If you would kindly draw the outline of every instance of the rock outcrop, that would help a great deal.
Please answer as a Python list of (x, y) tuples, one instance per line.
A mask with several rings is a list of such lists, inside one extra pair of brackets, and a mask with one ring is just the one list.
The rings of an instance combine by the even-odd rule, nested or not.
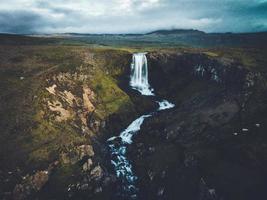
[(264, 155), (266, 151), (265, 144), (267, 139), (264, 133), (266, 129), (266, 114), (267, 108), (264, 102), (267, 97), (266, 81), (258, 70), (251, 70), (234, 61), (226, 61), (219, 58), (211, 58), (203, 54), (166, 53), (155, 53), (148, 54), (149, 60), (151, 83), (162, 97), (172, 100), (177, 105), (174, 109), (160, 113), (148, 119), (144, 124), (140, 133), (136, 136), (130, 153), (138, 179), (138, 188), (140, 188), (140, 199), (179, 199), (196, 200), (218, 199), (243, 200), (260, 199), (267, 195), (264, 189), (266, 182), (266, 167), (267, 161)]
[[(0, 63), (5, 68), (1, 69), (1, 85), (8, 85), (7, 90), (1, 90), (0, 106), (1, 112), (1, 122), (0, 126), (3, 130), (0, 141), (1, 149), (0, 153), (1, 171), (0, 184), (0, 199), (8, 199), (13, 197), (17, 199), (35, 199), (45, 198), (49, 199), (66, 198), (79, 198), (79, 195), (92, 198), (96, 195), (108, 195), (116, 179), (108, 172), (109, 163), (106, 159), (107, 151), (106, 146), (102, 142), (103, 138), (110, 136), (116, 128), (120, 129), (128, 123), (135, 114), (135, 108), (130, 98), (119, 86), (119, 77), (125, 74), (130, 62), (130, 53), (118, 50), (97, 49), (59, 46), (55, 47), (38, 46), (34, 47), (28, 46), (20, 48), (20, 53), (11, 45), (6, 52), (0, 52), (1, 54), (11, 53), (7, 56), (4, 56)], [(21, 59), (15, 63), (12, 57), (21, 53)], [(113, 119), (118, 119), (115, 124)], [(13, 72), (18, 75), (13, 76)]]

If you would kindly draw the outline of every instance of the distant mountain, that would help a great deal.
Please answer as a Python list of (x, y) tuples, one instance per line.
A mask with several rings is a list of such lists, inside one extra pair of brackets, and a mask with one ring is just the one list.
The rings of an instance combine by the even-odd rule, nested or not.
[(172, 29), (170, 30), (158, 30), (151, 32), (147, 33), (147, 35), (154, 34), (160, 34), (164, 35), (175, 34), (191, 34), (189, 35), (194, 34), (205, 34), (205, 32), (193, 29)]
[(152, 35), (159, 34), (157, 35), (162, 35), (179, 34), (194, 35), (205, 34), (205, 32), (193, 29), (177, 29), (165, 30), (161, 29), (163, 30), (156, 30), (151, 32), (145, 33), (105, 33), (67, 33), (49, 34), (41, 34), (37, 36), (46, 37), (80, 37), (97, 36), (137, 36)]

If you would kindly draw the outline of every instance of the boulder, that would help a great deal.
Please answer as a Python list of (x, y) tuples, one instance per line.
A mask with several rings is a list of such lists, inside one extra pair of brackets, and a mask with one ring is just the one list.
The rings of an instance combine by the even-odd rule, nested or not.
[(102, 169), (99, 165), (97, 166), (93, 169), (92, 170), (90, 174), (92, 179), (96, 180), (97, 181), (98, 181), (102, 178), (104, 174)]
[(83, 164), (82, 169), (83, 167), (83, 171), (89, 171), (91, 168), (93, 164), (92, 160), (90, 159), (89, 159)]
[(90, 157), (94, 156), (94, 154), (93, 147), (90, 145), (82, 145), (77, 148), (79, 155), (79, 159), (81, 159), (85, 156), (89, 156)]

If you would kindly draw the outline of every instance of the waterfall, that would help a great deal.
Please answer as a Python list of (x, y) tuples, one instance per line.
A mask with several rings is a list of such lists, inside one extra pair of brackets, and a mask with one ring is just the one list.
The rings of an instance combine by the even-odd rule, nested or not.
[(148, 82), (148, 71), (146, 53), (135, 53), (133, 55), (131, 67), (131, 73), (130, 86), (134, 89), (138, 91), (143, 95), (150, 96), (155, 95), (153, 94), (153, 90), (150, 86)]
[[(159, 108), (154, 112), (147, 114), (143, 115), (136, 119), (123, 131), (118, 136), (114, 136), (108, 139), (107, 141), (111, 154), (111, 163), (113, 166), (117, 176), (121, 183), (120, 187), (116, 194), (118, 199), (138, 199), (138, 189), (136, 185), (137, 176), (133, 172), (131, 163), (127, 157), (127, 146), (133, 142), (132, 137), (140, 131), (142, 125), (145, 119), (151, 117), (158, 112), (164, 110), (169, 109), (174, 107), (175, 105), (171, 103), (166, 100), (157, 101)], [(148, 96), (154, 96), (153, 90), (150, 86), (148, 82), (148, 74), (147, 59), (145, 53), (133, 53), (133, 58), (131, 66), (131, 75), (130, 86), (134, 89), (138, 91), (143, 95)]]

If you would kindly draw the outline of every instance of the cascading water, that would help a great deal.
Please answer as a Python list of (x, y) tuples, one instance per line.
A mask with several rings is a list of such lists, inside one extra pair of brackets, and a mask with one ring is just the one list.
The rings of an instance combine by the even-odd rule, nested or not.
[(148, 82), (148, 74), (147, 59), (145, 53), (137, 53), (133, 55), (131, 67), (131, 76), (130, 85), (133, 89), (138, 90), (142, 95), (151, 96), (155, 94), (153, 94), (153, 90), (150, 86)]
[[(134, 174), (132, 170), (132, 166), (126, 156), (127, 152), (127, 145), (130, 145), (132, 142), (132, 137), (137, 134), (140, 129), (142, 124), (146, 118), (153, 116), (157, 111), (141, 116), (132, 122), (125, 130), (121, 132), (119, 136), (115, 136), (108, 139), (108, 143), (111, 153), (112, 158), (111, 162), (114, 167), (117, 176), (121, 182), (121, 186), (117, 192), (118, 198), (127, 199), (136, 199), (138, 192), (138, 188), (134, 185), (137, 178)], [(150, 86), (148, 82), (148, 74), (147, 59), (145, 53), (134, 53), (133, 56), (133, 60), (131, 66), (131, 73), (130, 86), (134, 89), (138, 91), (143, 95), (148, 96), (154, 96), (153, 90)], [(163, 101), (157, 102), (159, 106), (158, 111), (169, 109), (174, 107), (175, 105), (171, 103), (166, 100), (161, 100)]]

